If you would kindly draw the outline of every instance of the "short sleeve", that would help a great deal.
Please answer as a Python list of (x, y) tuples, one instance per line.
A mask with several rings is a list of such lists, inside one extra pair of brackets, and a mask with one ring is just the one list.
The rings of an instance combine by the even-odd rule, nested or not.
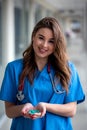
[(13, 67), (10, 63), (8, 63), (5, 70), (4, 76), (1, 87), (0, 94), (0, 100), (2, 100), (15, 103), (16, 101), (16, 96), (17, 90), (15, 86), (15, 75)]
[(70, 64), (71, 74), (71, 78), (69, 87), (69, 91), (67, 95), (66, 93), (65, 102), (66, 103), (73, 102), (77, 102), (77, 104), (83, 102), (85, 99), (85, 94), (84, 94), (82, 86), (80, 80), (78, 73), (75, 66), (72, 64)]

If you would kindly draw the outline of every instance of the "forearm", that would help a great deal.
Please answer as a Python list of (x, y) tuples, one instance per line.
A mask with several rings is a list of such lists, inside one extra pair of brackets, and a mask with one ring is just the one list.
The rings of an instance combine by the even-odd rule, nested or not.
[(72, 102), (74, 103), (62, 104), (53, 104), (45, 103), (46, 107), (46, 109), (47, 111), (61, 116), (72, 117), (75, 115), (76, 111), (76, 105), (77, 107), (76, 102)]
[(22, 115), (21, 111), (24, 106), (25, 105), (15, 105), (11, 103), (5, 102), (5, 108), (6, 114), (9, 118), (13, 118), (18, 117)]

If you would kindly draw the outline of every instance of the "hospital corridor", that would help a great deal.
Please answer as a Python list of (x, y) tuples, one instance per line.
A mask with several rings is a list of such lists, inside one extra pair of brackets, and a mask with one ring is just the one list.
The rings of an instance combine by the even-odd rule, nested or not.
[[(0, 0), (0, 88), (2, 87), (1, 86), (5, 70), (6, 64), (11, 61), (21, 58), (22, 56), (23, 51), (28, 47), (30, 40), (31, 33), (34, 26), (41, 18), (48, 16), (50, 17), (50, 16), (54, 17), (59, 20), (60, 24), (62, 27), (67, 43), (67, 51), (70, 59), (75, 65), (77, 69), (82, 85), (85, 95), (85, 101), (82, 103), (77, 105), (77, 111), (76, 116), (72, 118), (73, 130), (86, 130), (87, 128), (87, 0)], [(0, 130), (10, 130), (11, 119), (8, 118), (5, 113), (4, 103), (0, 100)]]

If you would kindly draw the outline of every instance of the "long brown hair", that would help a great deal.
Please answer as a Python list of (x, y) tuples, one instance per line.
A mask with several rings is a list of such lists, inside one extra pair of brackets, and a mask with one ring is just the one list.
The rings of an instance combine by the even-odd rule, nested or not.
[(44, 18), (37, 23), (33, 30), (31, 39), (31, 43), (29, 47), (23, 52), (23, 59), (24, 67), (20, 77), (20, 85), (23, 82), (25, 77), (28, 77), (29, 80), (32, 85), (34, 79), (36, 66), (34, 55), (33, 45), (31, 44), (33, 44), (32, 40), (33, 36), (35, 36), (38, 30), (42, 28), (48, 28), (52, 30), (54, 38), (54, 43), (55, 49), (54, 53), (49, 56), (49, 59), (48, 59), (55, 70), (56, 74), (55, 76), (58, 77), (58, 78), (64, 89), (68, 92), (68, 86), (70, 79), (70, 70), (68, 64), (68, 58), (66, 50), (66, 42), (64, 36), (64, 35), (61, 30), (60, 26), (58, 22), (55, 18), (50, 17), (46, 17)]

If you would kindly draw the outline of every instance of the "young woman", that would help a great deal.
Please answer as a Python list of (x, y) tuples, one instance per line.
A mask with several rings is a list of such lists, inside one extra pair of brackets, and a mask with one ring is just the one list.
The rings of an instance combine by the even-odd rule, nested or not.
[[(58, 21), (54, 18), (49, 17), (45, 17), (37, 23), (32, 33), (30, 46), (24, 51), (23, 55), (23, 59), (19, 59), (11, 62), (7, 65), (4, 77), (2, 84), (0, 95), (0, 99), (5, 101), (5, 107), (6, 113), (9, 118), (13, 118), (11, 128), (11, 130), (51, 130), (49, 129), (56, 130), (70, 130), (74, 129), (72, 128), (71, 117), (75, 116), (77, 104), (85, 100), (85, 96), (82, 88), (78, 74), (74, 64), (69, 61), (68, 58), (66, 50), (66, 46), (64, 36), (59, 25)], [(36, 113), (33, 112), (36, 111)]]

